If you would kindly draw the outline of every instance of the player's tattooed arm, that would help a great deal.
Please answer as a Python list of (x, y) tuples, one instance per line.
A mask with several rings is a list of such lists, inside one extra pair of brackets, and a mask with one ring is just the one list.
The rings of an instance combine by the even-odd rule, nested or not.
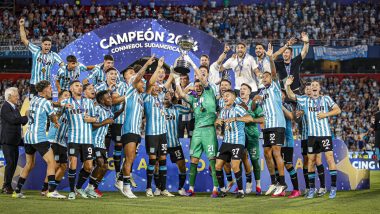
[(29, 44), (29, 42), (26, 35), (25, 26), (25, 19), (23, 18), (22, 17), (19, 21), (20, 31), (20, 35), (22, 43), (26, 46), (30, 45)]
[(268, 45), (268, 50), (266, 51), (266, 55), (269, 57), (270, 61), (270, 66), (272, 78), (274, 80), (278, 80), (278, 78), (275, 65), (273, 55), (273, 47), (270, 42)]
[(106, 125), (110, 125), (114, 123), (114, 119), (112, 118), (108, 118), (106, 119), (101, 122), (96, 122), (92, 123), (92, 126), (93, 130), (94, 130)]
[(286, 93), (289, 99), (296, 101), (294, 100), (296, 100), (296, 96), (292, 90), (291, 87), (290, 87), (294, 80), (294, 77), (293, 76), (289, 76), (286, 81), (285, 84)]
[(340, 107), (336, 104), (332, 107), (332, 110), (326, 113), (322, 112), (319, 112), (317, 115), (318, 119), (323, 119), (327, 117), (331, 117), (337, 115), (341, 113), (341, 111)]
[(155, 55), (153, 54), (147, 61), (144, 65), (138, 72), (136, 75), (136, 76), (133, 82), (133, 86), (136, 86), (137, 83), (140, 82), (140, 81), (143, 77), (144, 76), (147, 69), (155, 60)]

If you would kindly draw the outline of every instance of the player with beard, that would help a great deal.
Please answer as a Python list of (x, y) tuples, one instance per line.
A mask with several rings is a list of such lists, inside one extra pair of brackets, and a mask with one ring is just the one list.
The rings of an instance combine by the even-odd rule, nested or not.
[[(255, 60), (258, 67), (257, 68), (256, 73), (259, 72), (258, 80), (259, 84), (259, 88), (263, 88), (264, 87), (262, 83), (261, 84), (262, 73), (266, 70), (270, 70), (270, 60), (268, 56), (266, 56), (265, 51), (266, 47), (261, 43), (256, 43), (255, 47), (255, 51), (256, 57), (254, 57)], [(275, 61), (278, 57), (280, 55), (290, 46), (294, 44), (296, 41), (296, 39), (294, 38), (289, 39), (285, 45), (286, 46), (281, 47), (277, 52), (273, 53), (273, 58)]]
[(66, 57), (67, 65), (59, 68), (56, 79), (56, 85), (58, 92), (58, 94), (61, 90), (65, 90), (69, 91), (69, 86), (71, 81), (77, 80), (82, 72), (93, 69), (94, 66), (85, 66), (81, 63), (78, 62), (76, 57), (74, 55), (70, 55)]
[(286, 82), (286, 91), (289, 98), (296, 101), (302, 106), (306, 116), (307, 116), (308, 128), (308, 175), (310, 187), (307, 198), (313, 198), (316, 192), (315, 187), (315, 169), (316, 157), (318, 153), (324, 152), (329, 167), (331, 179), (331, 188), (329, 198), (335, 198), (337, 189), (336, 186), (337, 172), (333, 154), (333, 145), (328, 117), (339, 115), (341, 110), (337, 104), (328, 96), (320, 95), (320, 90), (321, 90), (319, 82), (315, 81), (311, 82), (311, 88), (312, 92), (311, 97), (295, 95), (291, 88), (294, 79), (293, 77), (289, 77)]
[(52, 88), (50, 82), (46, 80), (42, 80), (36, 84), (36, 89), (38, 92), (38, 96), (34, 96), (31, 101), (28, 116), (28, 128), (25, 134), (25, 143), (26, 163), (19, 177), (16, 188), (12, 195), (13, 198), (26, 198), (21, 191), (23, 185), (34, 166), (35, 160), (35, 154), (37, 150), (43, 158), (47, 165), (47, 174), (49, 187), (48, 190), (47, 197), (52, 198), (62, 199), (67, 198), (56, 191), (57, 184), (55, 182), (55, 163), (53, 151), (50, 147), (46, 134), (46, 128), (47, 120), (50, 118), (56, 128), (59, 127), (57, 116), (55, 115), (52, 103), (48, 100), (52, 98)]
[(279, 50), (282, 55), (283, 59), (284, 60), (278, 61), (276, 61), (276, 68), (278, 72), (279, 77), (282, 88), (284, 88), (283, 86), (286, 80), (289, 76), (293, 76), (294, 78), (294, 82), (291, 87), (291, 88), (296, 94), (300, 94), (301, 81), (300, 76), (301, 69), (301, 65), (307, 54), (309, 49), (309, 40), (308, 36), (306, 32), (302, 32), (301, 35), (301, 40), (303, 43), (303, 47), (300, 54), (293, 58), (292, 59), (293, 54), (293, 50), (289, 45), (293, 44), (291, 43), (293, 42), (286, 44), (287, 48)]
[(190, 149), (191, 162), (190, 171), (190, 187), (188, 191), (188, 196), (195, 196), (194, 187), (197, 171), (197, 166), (203, 151), (205, 151), (211, 167), (211, 173), (214, 187), (213, 190), (212, 197), (218, 197), (218, 183), (215, 172), (215, 166), (216, 150), (218, 146), (214, 124), (216, 117), (216, 102), (214, 90), (210, 86), (206, 78), (200, 71), (202, 69), (207, 72), (208, 68), (204, 66), (200, 66), (200, 69), (194, 68), (196, 75), (199, 79), (195, 81), (194, 85), (195, 89), (196, 95), (189, 95), (184, 93), (179, 85), (179, 82), (176, 82), (178, 94), (191, 105), (195, 115), (195, 129), (191, 140)]
[(245, 141), (245, 133), (244, 131), (245, 123), (253, 122), (252, 117), (248, 114), (244, 108), (239, 105), (235, 104), (236, 95), (234, 91), (230, 90), (224, 91), (223, 98), (225, 103), (225, 107), (221, 111), (218, 118), (215, 122), (216, 125), (224, 125), (225, 132), (224, 133), (223, 143), (222, 144), (217, 155), (216, 169), (216, 173), (218, 181), (219, 187), (221, 191), (219, 195), (221, 197), (226, 197), (226, 190), (224, 185), (224, 181), (222, 168), (225, 163), (230, 161), (235, 175), (236, 181), (238, 187), (237, 198), (243, 198), (244, 196), (242, 174), (242, 172), (240, 168), (240, 164), (245, 154), (245, 147), (244, 149)]
[[(68, 175), (70, 187), (70, 191), (68, 199), (73, 200), (76, 198), (76, 193), (80, 194), (84, 198), (88, 198), (86, 191), (82, 187), (85, 182), (89, 177), (93, 167), (94, 151), (92, 137), (92, 123), (97, 122), (94, 113), (94, 103), (88, 95), (93, 95), (89, 88), (85, 89), (91, 92), (86, 93), (87, 98), (82, 96), (83, 88), (81, 84), (77, 79), (70, 84), (70, 89), (72, 97), (63, 101), (62, 104), (69, 104), (73, 107), (66, 110), (64, 113), (68, 119), (68, 142), (69, 164), (69, 170)], [(76, 178), (77, 161), (78, 155), (82, 159), (83, 165), (78, 177), (77, 183), (75, 182)]]
[[(271, 66), (271, 71), (264, 71), (262, 81), (265, 87), (265, 88), (260, 91), (259, 95), (256, 95), (253, 99), (254, 102), (259, 102), (264, 111), (265, 123), (263, 131), (264, 145), (264, 153), (271, 179), (271, 185), (265, 195), (273, 194), (273, 198), (282, 194), (287, 188), (284, 176), (284, 163), (281, 154), (281, 148), (284, 143), (286, 122), (282, 110), (281, 88), (272, 56), (273, 52), (273, 47), (268, 43), (268, 50), (265, 54), (270, 58)], [(279, 185), (275, 185), (277, 184), (275, 173), (275, 165), (277, 165), (279, 173)]]
[(30, 83), (30, 93), (31, 97), (38, 94), (36, 90), (35, 85), (42, 80), (46, 80), (51, 81), (51, 71), (54, 65), (54, 64), (58, 64), (60, 67), (64, 67), (64, 63), (60, 56), (55, 52), (51, 51), (52, 43), (51, 39), (47, 37), (42, 38), (41, 48), (37, 46), (28, 40), (26, 35), (25, 28), (25, 22), (24, 18), (19, 20), (20, 31), (20, 35), (22, 43), (32, 52), (32, 67)]
[(223, 52), (219, 57), (215, 63), (210, 64), (210, 60), (208, 55), (202, 55), (200, 59), (200, 64), (209, 68), (210, 74), (208, 77), (208, 81), (211, 83), (218, 85), (219, 84), (221, 80), (219, 72), (220, 68), (221, 65), (227, 56), (227, 54), (230, 50), (230, 46), (226, 44), (225, 44)]
[(165, 110), (162, 101), (159, 97), (160, 87), (156, 81), (161, 72), (164, 61), (164, 57), (160, 57), (156, 70), (149, 81), (146, 92), (143, 96), (144, 104), (144, 112), (146, 116), (145, 136), (146, 140), (146, 152), (149, 157), (149, 162), (147, 172), (147, 181), (146, 196), (150, 197), (154, 197), (151, 186), (152, 181), (153, 177), (154, 168), (156, 164), (157, 158), (159, 163), (159, 183), (160, 195), (170, 197), (175, 196), (169, 192), (166, 188), (167, 168), (166, 163), (167, 145), (166, 134), (167, 132), (165, 122)]
[[(48, 140), (51, 144), (51, 147), (53, 151), (56, 164), (55, 171), (56, 169), (55, 178), (55, 182), (57, 186), (58, 186), (62, 179), (64, 175), (67, 168), (68, 159), (67, 154), (67, 144), (66, 140), (67, 128), (67, 118), (61, 114), (64, 110), (64, 107), (62, 108), (55, 107), (54, 109), (59, 117), (58, 123), (60, 124), (59, 129), (52, 125), (49, 127), (48, 136)], [(58, 95), (58, 101), (59, 103), (64, 100), (70, 98), (70, 92), (65, 90), (61, 90)], [(48, 178), (46, 175), (43, 187), (41, 191), (41, 196), (46, 196), (48, 192)]]
[(186, 192), (184, 188), (183, 188), (185, 183), (186, 177), (186, 172), (185, 159), (181, 144), (179, 140), (178, 133), (178, 123), (180, 114), (184, 115), (190, 113), (190, 108), (185, 107), (181, 105), (176, 105), (172, 103), (175, 98), (171, 92), (166, 92), (164, 97), (165, 117), (165, 121), (167, 133), (168, 152), (170, 156), (171, 162), (176, 164), (178, 168), (179, 175), (179, 179), (178, 194), (182, 196), (186, 196)]
[(227, 69), (232, 69), (234, 73), (235, 77), (235, 91), (239, 94), (241, 84), (246, 83), (252, 88), (253, 96), (258, 89), (257, 82), (257, 77), (260, 75), (257, 69), (257, 65), (255, 59), (251, 55), (247, 53), (247, 48), (245, 43), (239, 42), (236, 47), (236, 55), (234, 55), (225, 62), (220, 69), (221, 72)]
[[(91, 71), (89, 76), (85, 79), (83, 80), (83, 84), (87, 84), (91, 79), (94, 85), (98, 85), (99, 83), (107, 81), (106, 80), (106, 71), (110, 68), (114, 67), (114, 59), (112, 55), (106, 55), (105, 54), (103, 63), (96, 65), (95, 66)], [(118, 75), (118, 80), (119, 82), (120, 78)], [(119, 74), (118, 71), (117, 74)]]
[[(245, 146), (247, 150), (250, 157), (251, 162), (256, 183), (256, 195), (261, 195), (261, 184), (260, 179), (261, 174), (260, 157), (260, 144), (259, 140), (260, 132), (257, 126), (261, 123), (264, 123), (264, 118), (263, 111), (260, 105), (258, 105), (250, 99), (251, 89), (248, 84), (242, 84), (241, 86), (240, 95), (241, 101), (248, 107), (247, 112), (253, 119), (253, 121), (245, 124)], [(250, 193), (252, 190), (252, 183), (247, 178), (246, 189), (246, 194)]]
[(136, 152), (137, 146), (141, 141), (141, 131), (142, 117), (144, 109), (144, 102), (142, 96), (143, 91), (144, 93), (144, 82), (143, 77), (147, 68), (154, 62), (154, 54), (145, 64), (136, 75), (131, 78), (131, 86), (127, 90), (125, 96), (123, 96), (125, 100), (124, 114), (126, 123), (123, 124), (122, 129), (121, 136), (122, 134), (121, 140), (123, 144), (125, 159), (123, 166), (123, 189), (119, 189), (123, 195), (129, 198), (138, 198), (133, 193), (131, 189), (131, 183), (130, 176), (132, 169), (132, 164), (136, 156)]

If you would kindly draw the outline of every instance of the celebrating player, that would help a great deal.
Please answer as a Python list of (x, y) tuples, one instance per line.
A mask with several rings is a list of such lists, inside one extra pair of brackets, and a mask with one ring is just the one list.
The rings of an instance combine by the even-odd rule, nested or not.
[(81, 63), (78, 62), (76, 57), (74, 55), (70, 55), (66, 57), (67, 65), (59, 68), (58, 73), (56, 79), (56, 85), (58, 93), (63, 89), (69, 91), (70, 83), (70, 82), (78, 79), (81, 73), (87, 70), (89, 70), (93, 68), (93, 66), (85, 66)]
[(131, 86), (127, 89), (125, 97), (125, 121), (129, 121), (123, 124), (123, 125), (121, 134), (125, 157), (125, 161), (123, 167), (123, 189), (119, 189), (123, 195), (129, 198), (137, 198), (133, 193), (131, 189), (131, 180), (130, 176), (133, 162), (136, 156), (136, 150), (137, 146), (141, 141), (141, 132), (142, 116), (144, 109), (144, 103), (142, 98), (142, 94), (144, 91), (144, 84), (143, 77), (147, 68), (154, 62), (154, 54), (145, 64), (136, 75), (132, 77)]
[[(271, 71), (264, 71), (262, 81), (265, 87), (260, 93), (253, 98), (253, 101), (261, 102), (262, 107), (264, 111), (265, 125), (263, 130), (264, 144), (264, 154), (271, 177), (271, 185), (265, 195), (273, 194), (274, 197), (282, 195), (287, 188), (284, 177), (284, 163), (281, 154), (281, 146), (283, 146), (285, 134), (285, 119), (282, 110), (282, 104), (280, 84), (277, 75), (272, 55), (273, 53), (273, 47), (268, 43), (268, 50), (266, 54), (270, 59), (271, 67)], [(279, 173), (279, 185), (276, 187), (275, 170), (275, 165), (274, 160), (275, 160)]]
[[(92, 123), (97, 122), (94, 113), (94, 104), (91, 99), (82, 97), (83, 86), (78, 80), (74, 80), (69, 87), (72, 94), (72, 97), (63, 101), (62, 104), (69, 104), (73, 107), (66, 110), (64, 113), (68, 119), (68, 144), (69, 166), (69, 170), (68, 175), (70, 187), (70, 191), (68, 199), (73, 200), (76, 198), (76, 193), (80, 194), (82, 198), (88, 198), (88, 194), (82, 188), (83, 184), (88, 178), (92, 170), (93, 166), (94, 151), (92, 139)], [(84, 164), (79, 174), (77, 183), (75, 187), (77, 162), (78, 155)]]
[(179, 85), (179, 82), (176, 82), (178, 94), (191, 105), (195, 115), (195, 127), (191, 141), (190, 148), (191, 163), (190, 168), (190, 186), (188, 192), (188, 196), (194, 196), (194, 188), (197, 171), (197, 166), (203, 151), (206, 152), (207, 158), (209, 159), (209, 163), (211, 167), (211, 173), (214, 187), (213, 190), (212, 197), (218, 197), (218, 182), (216, 178), (215, 170), (217, 142), (216, 131), (214, 125), (216, 118), (216, 104), (215, 93), (208, 82), (205, 75), (203, 75), (200, 70), (201, 69), (209, 70), (207, 67), (201, 66), (199, 70), (193, 66), (197, 76), (199, 79), (195, 81), (194, 85), (196, 93), (196, 95), (189, 95), (184, 93)]
[(89, 76), (85, 79), (83, 80), (83, 84), (85, 84), (89, 82), (89, 80), (92, 80), (92, 83), (95, 85), (100, 84), (98, 83), (105, 82), (106, 80), (106, 75), (105, 70), (106, 72), (109, 68), (114, 67), (114, 59), (112, 55), (106, 55), (105, 54), (103, 63), (96, 65), (95, 66), (91, 71)]
[(309, 198), (313, 198), (316, 192), (315, 189), (315, 170), (314, 168), (317, 154), (321, 152), (325, 152), (325, 156), (329, 167), (331, 179), (331, 188), (329, 198), (335, 198), (337, 189), (336, 186), (337, 173), (333, 153), (333, 145), (328, 117), (332, 117), (341, 113), (341, 110), (337, 104), (328, 96), (324, 96), (320, 95), (320, 90), (321, 90), (319, 82), (315, 81), (311, 82), (311, 86), (312, 93), (310, 97), (304, 95), (304, 96), (295, 95), (291, 88), (294, 78), (289, 76), (285, 84), (288, 97), (293, 100), (297, 100), (297, 103), (301, 105), (307, 117), (309, 138), (308, 139), (308, 173), (310, 189), (307, 196)]
[(244, 198), (243, 183), (242, 172), (240, 169), (240, 164), (245, 154), (245, 135), (244, 130), (245, 126), (244, 123), (253, 122), (252, 117), (247, 113), (245, 109), (238, 105), (234, 105), (236, 97), (235, 91), (228, 90), (223, 94), (223, 98), (225, 102), (225, 107), (221, 111), (218, 118), (214, 124), (220, 125), (225, 124), (225, 132), (222, 145), (219, 149), (215, 168), (219, 186), (221, 189), (221, 194), (218, 195), (222, 197), (226, 196), (226, 191), (224, 186), (223, 167), (224, 163), (230, 161), (234, 172), (236, 181), (238, 188), (237, 198)]
[(25, 20), (23, 18), (19, 20), (20, 30), (20, 35), (22, 43), (32, 52), (32, 67), (30, 83), (30, 95), (38, 95), (36, 90), (35, 85), (42, 80), (46, 80), (51, 81), (51, 70), (54, 64), (57, 64), (62, 67), (64, 63), (59, 55), (51, 50), (52, 42), (50, 38), (46, 37), (43, 37), (41, 47), (39, 47), (34, 44), (27, 39), (24, 24), (25, 26)]
[(56, 190), (57, 185), (55, 181), (55, 163), (53, 151), (50, 147), (46, 134), (46, 125), (49, 117), (56, 127), (59, 127), (58, 121), (54, 111), (52, 103), (48, 100), (52, 98), (52, 88), (50, 82), (46, 80), (42, 80), (36, 84), (36, 89), (38, 92), (38, 96), (34, 96), (31, 101), (28, 118), (28, 122), (29, 126), (25, 134), (25, 143), (26, 163), (19, 177), (15, 191), (11, 196), (15, 198), (25, 198), (21, 190), (31, 170), (33, 169), (35, 161), (35, 154), (37, 150), (45, 161), (47, 165), (48, 189), (47, 197), (60, 199), (67, 198), (64, 196), (59, 194)]

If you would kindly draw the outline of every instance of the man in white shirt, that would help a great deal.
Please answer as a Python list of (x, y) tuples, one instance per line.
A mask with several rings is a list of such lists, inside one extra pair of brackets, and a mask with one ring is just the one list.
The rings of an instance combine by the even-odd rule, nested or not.
[(210, 65), (210, 63), (209, 56), (204, 54), (204, 55), (201, 56), (200, 61), (200, 65), (206, 66), (209, 67), (209, 75), (208, 80), (209, 82), (214, 84), (217, 85), (220, 83), (221, 79), (219, 72), (220, 72), (220, 67), (222, 63), (225, 59), (230, 49), (230, 47), (226, 44), (225, 44), (223, 52), (219, 57), (218, 60)]
[(221, 71), (228, 69), (232, 69), (235, 74), (235, 91), (240, 91), (241, 84), (246, 83), (252, 88), (252, 92), (255, 93), (258, 91), (257, 82), (257, 76), (259, 73), (257, 64), (255, 60), (252, 56), (247, 53), (246, 44), (242, 42), (239, 42), (236, 47), (236, 54), (227, 60), (222, 66), (220, 70)]

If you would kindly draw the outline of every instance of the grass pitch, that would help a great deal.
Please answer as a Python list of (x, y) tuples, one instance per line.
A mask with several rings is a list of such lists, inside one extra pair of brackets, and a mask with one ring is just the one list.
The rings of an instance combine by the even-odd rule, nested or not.
[(328, 199), (327, 195), (321, 198), (310, 199), (300, 198), (293, 199), (283, 198), (274, 198), (263, 196), (258, 196), (250, 195), (242, 199), (237, 199), (230, 195), (225, 198), (212, 199), (209, 194), (197, 194), (195, 198), (183, 197), (166, 198), (160, 197), (148, 198), (142, 193), (138, 193), (139, 198), (133, 200), (125, 198), (119, 192), (105, 192), (103, 198), (97, 199), (83, 199), (79, 198), (74, 201), (49, 199), (39, 196), (39, 191), (26, 191), (27, 199), (14, 199), (9, 195), (0, 194), (0, 213), (4, 214), (9, 213), (78, 213), (82, 214), (87, 213), (100, 213), (104, 214), (111, 213), (148, 213), (152, 214), (161, 213), (260, 213), (378, 213), (380, 210), (380, 171), (371, 171), (371, 190), (338, 192), (337, 199)]

